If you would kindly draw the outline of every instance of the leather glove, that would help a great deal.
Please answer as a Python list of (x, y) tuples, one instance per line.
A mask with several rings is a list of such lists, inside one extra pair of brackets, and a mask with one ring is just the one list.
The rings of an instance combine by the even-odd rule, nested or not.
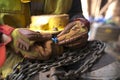
[(42, 42), (46, 40), (48, 40), (52, 37), (51, 36), (50, 34), (40, 34), (42, 33), (32, 31), (26, 28), (18, 28), (14, 30), (13, 30), (12, 34), (11, 34), (13, 39), (13, 43), (16, 48), (19, 48), (25, 50), (29, 50), (31, 45), (36, 41), (41, 41)]
[(43, 60), (49, 59), (50, 56), (55, 55), (59, 55), (61, 54), (63, 50), (62, 51), (62, 47), (61, 47), (56, 44), (55, 45), (51, 39), (51, 35), (49, 34), (45, 34), (44, 32), (44, 34), (37, 32), (35, 32), (25, 28), (17, 28), (19, 29), (15, 29), (12, 33), (12, 39), (13, 37), (12, 45), (11, 45), (16, 52), (21, 54), (24, 58), (36, 59)]
[(50, 41), (40, 42), (36, 42), (32, 45), (30, 50), (27, 51), (20, 49), (19, 48), (19, 52), (24, 56), (22, 57), (32, 59), (44, 60), (49, 59), (49, 58), (52, 54), (52, 50), (51, 45), (52, 47), (52, 41), (48, 40)]
[[(29, 54), (25, 54), (25, 57), (31, 58), (31, 55), (34, 56), (33, 59), (46, 60), (49, 59), (51, 56), (58, 56), (61, 55), (63, 53), (63, 47), (62, 46), (58, 46), (57, 44), (55, 44), (50, 40), (41, 43), (41, 42), (37, 42), (32, 46), (31, 50), (29, 51)], [(32, 54), (30, 55), (30, 54)]]
[(74, 48), (81, 47), (86, 44), (88, 37), (88, 33), (90, 25), (88, 21), (87, 20), (83, 18), (80, 18), (68, 24), (63, 31), (59, 34), (58, 33), (57, 39), (58, 37), (58, 45), (61, 45), (67, 47), (69, 47), (72, 48), (70, 47)]
[[(56, 45), (58, 44), (53, 44), (52, 40), (46, 40), (48, 41), (41, 42), (37, 42), (33, 43), (30, 45), (30, 49), (28, 51), (20, 49), (21, 48), (17, 48), (17, 50), (24, 58), (35, 59), (42, 60), (46, 60), (50, 58), (52, 56), (56, 56), (61, 55), (63, 51), (63, 47), (61, 46)], [(15, 47), (15, 46), (16, 45), (12, 46)]]

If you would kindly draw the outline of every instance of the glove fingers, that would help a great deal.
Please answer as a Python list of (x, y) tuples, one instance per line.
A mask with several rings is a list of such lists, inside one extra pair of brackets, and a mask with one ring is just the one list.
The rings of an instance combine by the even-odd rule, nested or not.
[(77, 39), (75, 39), (77, 40), (66, 45), (64, 46), (69, 47), (80, 47), (84, 45), (87, 41), (88, 36), (86, 35), (81, 37)]
[(24, 50), (28, 51), (30, 47), (29, 43), (26, 42), (21, 39), (19, 39), (17, 43), (17, 47), (23, 50)]
[(33, 32), (35, 33), (28, 34), (27, 38), (30, 40), (35, 41), (43, 41), (41, 42), (51, 39), (52, 35), (50, 34), (41, 34), (38, 32)]
[(41, 41), (44, 41), (49, 40), (53, 37), (52, 36), (51, 34), (42, 34), (42, 38)]
[(52, 42), (53, 41), (47, 41), (45, 44), (44, 48), (45, 54), (44, 55), (48, 57), (51, 55), (52, 51), (52, 44), (51, 46)]
[(80, 21), (85, 24), (85, 25), (88, 29), (89, 32), (90, 29), (90, 22), (87, 20), (83, 18), (80, 18)]
[(76, 38), (75, 39), (80, 36), (82, 35), (78, 34), (81, 32), (79, 31), (72, 31), (68, 33), (59, 37), (58, 38), (58, 42), (60, 42), (60, 43), (65, 41), (63, 40), (68, 40), (72, 39)]
[(20, 34), (24, 36), (30, 40), (34, 40), (42, 38), (41, 34), (39, 32), (35, 32), (28, 29), (22, 28), (18, 30)]
[(82, 42), (79, 41), (73, 44), (66, 45), (65, 47), (68, 47), (72, 49), (80, 48), (84, 46), (85, 46), (87, 41), (84, 41)]
[(73, 23), (77, 23), (73, 26), (71, 26), (71, 28), (68, 33), (67, 33), (63, 35), (58, 37), (58, 41), (60, 41), (70, 38), (68, 39), (73, 38), (75, 37), (73, 36), (77, 36), (81, 35), (81, 33), (87, 32), (87, 28), (82, 26), (84, 26), (84, 24), (83, 24), (78, 21), (77, 21)]
[(27, 38), (30, 40), (36, 41), (37, 40), (41, 39), (42, 37), (42, 35), (40, 33), (36, 32), (28, 34)]
[(59, 34), (58, 33), (58, 37), (64, 34), (68, 33), (71, 28), (77, 24), (75, 22), (71, 22), (73, 23), (68, 24), (63, 31)]
[(44, 52), (43, 47), (39, 45), (37, 45), (36, 49), (39, 55), (39, 57), (42, 61), (44, 58), (44, 54), (43, 56)]
[(37, 51), (39, 55), (39, 59), (41, 60), (45, 60), (49, 58), (51, 54), (52, 51), (51, 46), (51, 42), (53, 41), (48, 41), (43, 45), (45, 46), (41, 46), (39, 45), (35, 46), (35, 50)]
[(85, 33), (81, 33), (80, 35), (70, 37), (70, 38), (64, 40), (58, 41), (58, 45), (66, 45), (72, 43), (73, 43), (77, 40), (81, 38), (83, 35), (87, 33), (88, 32), (83, 32)]
[(20, 34), (24, 36), (30, 40), (35, 41), (43, 41), (48, 40), (52, 37), (51, 34), (43, 34), (39, 32), (35, 32), (27, 29), (21, 28), (23, 29), (19, 29)]
[(75, 36), (79, 35), (80, 31), (79, 27), (77, 26), (76, 28), (76, 24), (75, 26), (73, 26), (71, 30), (67, 33), (59, 37), (58, 36), (58, 40), (59, 42), (64, 40), (67, 39), (71, 38)]

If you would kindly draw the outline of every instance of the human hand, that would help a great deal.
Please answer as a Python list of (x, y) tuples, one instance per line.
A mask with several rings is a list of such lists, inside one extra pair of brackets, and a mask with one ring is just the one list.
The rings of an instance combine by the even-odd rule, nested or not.
[(83, 18), (81, 18), (79, 19), (74, 21), (68, 24), (63, 31), (59, 34), (58, 33), (57, 39), (58, 37), (58, 45), (62, 45), (68, 47), (80, 47), (84, 45), (87, 41), (88, 37), (89, 26), (90, 26), (89, 22)]
[(30, 50), (26, 51), (26, 50), (19, 49), (20, 54), (25, 58), (33, 59), (44, 60), (49, 59), (49, 58), (52, 54), (52, 41), (50, 40), (43, 42), (36, 42), (32, 45)]
[(43, 41), (51, 39), (51, 35), (49, 34), (42, 34), (39, 32), (35, 32), (30, 30), (26, 28), (18, 28), (14, 30), (13, 30), (12, 34), (11, 34), (13, 39), (13, 43), (16, 48), (19, 48), (23, 50), (29, 50), (31, 45), (35, 42), (37, 41), (41, 42), (39, 41), (43, 42)]
[(20, 54), (25, 58), (34, 59), (42, 60), (46, 60), (50, 58), (52, 56), (58, 56), (62, 54), (63, 52), (63, 47), (61, 46), (56, 45), (58, 44), (54, 44), (52, 40), (48, 40), (44, 42), (36, 42), (32, 45), (30, 50), (26, 51), (26, 50), (19, 49)]

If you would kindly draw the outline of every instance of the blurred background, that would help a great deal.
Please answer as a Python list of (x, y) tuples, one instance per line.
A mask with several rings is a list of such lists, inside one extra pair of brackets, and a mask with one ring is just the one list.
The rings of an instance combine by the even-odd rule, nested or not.
[(101, 40), (107, 43), (112, 42), (119, 42), (120, 45), (120, 0), (81, 0), (82, 2), (83, 15), (84, 15), (86, 19), (87, 19), (91, 22), (91, 26), (90, 26), (91, 28), (89, 34), (89, 40), (98, 39), (96, 40)]
[(119, 56), (120, 54), (120, 0), (81, 0), (82, 4), (83, 15), (84, 15), (86, 19), (90, 21), (91, 25), (90, 26), (89, 36), (88, 40), (99, 40), (105, 42), (107, 46), (111, 46), (111, 48), (107, 49), (104, 50), (108, 53), (115, 54), (119, 54), (116, 56)]

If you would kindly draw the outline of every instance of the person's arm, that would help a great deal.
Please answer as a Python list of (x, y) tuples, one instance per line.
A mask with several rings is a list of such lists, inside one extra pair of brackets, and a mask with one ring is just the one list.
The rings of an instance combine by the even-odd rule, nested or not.
[[(9, 43), (11, 40), (11, 36), (10, 36), (11, 32), (15, 29), (6, 25), (0, 25), (0, 67), (4, 64), (6, 57), (6, 49), (5, 45)], [(10, 39), (9, 39), (5, 41), (3, 41), (4, 39), (3, 38), (3, 34), (4, 34), (10, 37)]]
[[(27, 28), (15, 28), (15, 29), (10, 26), (6, 25), (0, 25), (1, 38), (0, 49), (0, 67), (4, 64), (6, 56), (6, 46), (9, 42), (10, 43), (10, 47), (14, 48), (12, 49), (15, 50), (16, 53), (19, 53), (20, 49), (21, 51), (25, 51), (27, 53), (23, 54), (23, 56), (29, 54), (30, 50), (30, 47), (35, 45), (31, 45), (35, 42), (43, 42), (47, 40), (51, 39), (51, 35), (49, 34), (43, 34), (39, 32), (37, 32), (30, 30)], [(37, 54), (32, 54), (35, 55)]]

